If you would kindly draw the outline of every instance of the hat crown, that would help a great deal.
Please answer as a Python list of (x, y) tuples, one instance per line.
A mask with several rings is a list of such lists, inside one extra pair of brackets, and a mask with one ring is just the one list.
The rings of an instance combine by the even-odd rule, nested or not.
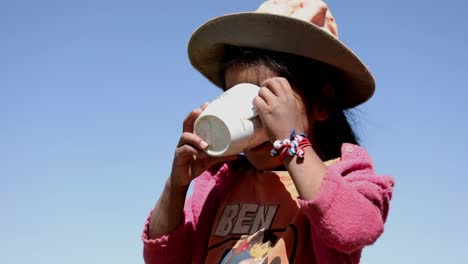
[(338, 39), (338, 31), (336, 22), (327, 5), (324, 1), (318, 0), (268, 0), (263, 3), (260, 6), (255, 12), (262, 13), (266, 13), (285, 16), (297, 19), (311, 23)]
[(353, 107), (366, 101), (371, 97), (375, 89), (375, 81), (368, 69), (352, 50), (338, 39), (338, 32), (336, 23), (326, 3), (321, 0), (267, 0), (255, 11), (230, 14), (214, 18), (200, 26), (191, 36), (188, 47), (189, 58), (194, 67), (217, 86), (224, 87), (224, 80), (222, 76), (222, 64), (230, 46), (267, 50), (280, 52), (314, 60), (334, 67), (338, 72), (337, 78), (342, 78), (341, 96), (343, 107), (348, 108)]

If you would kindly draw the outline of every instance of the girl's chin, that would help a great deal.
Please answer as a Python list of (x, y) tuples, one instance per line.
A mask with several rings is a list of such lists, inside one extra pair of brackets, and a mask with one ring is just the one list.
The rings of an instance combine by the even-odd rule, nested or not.
[(272, 146), (268, 141), (254, 148), (244, 152), (245, 156), (254, 167), (259, 170), (274, 170), (279, 167), (283, 165), (277, 157), (271, 157), (270, 152)]
[(280, 163), (275, 161), (275, 162), (268, 163), (266, 162), (252, 162), (251, 160), (251, 163), (255, 169), (262, 171), (276, 171), (285, 170), (283, 165)]

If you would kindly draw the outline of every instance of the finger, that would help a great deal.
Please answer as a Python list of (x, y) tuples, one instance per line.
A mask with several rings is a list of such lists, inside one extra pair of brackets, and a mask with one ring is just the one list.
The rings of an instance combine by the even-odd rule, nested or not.
[(262, 98), (266, 103), (267, 104), (271, 104), (271, 102), (275, 100), (276, 96), (271, 90), (266, 87), (261, 87), (259, 91), (258, 96)]
[(266, 80), (262, 83), (261, 87), (265, 87), (269, 89), (273, 94), (277, 96), (281, 96), (283, 93), (283, 87), (282, 87), (284, 84), (281, 80), (285, 78), (276, 77), (274, 78), (270, 78)]
[(207, 107), (209, 104), (209, 102), (205, 102), (204, 104), (200, 106), (200, 110), (201, 108), (203, 112)]
[(191, 158), (193, 158), (193, 156), (200, 158), (205, 158), (208, 156), (204, 152), (192, 146), (188, 145), (182, 145), (182, 146), (177, 148), (175, 152), (176, 156), (176, 157), (184, 159)]
[(202, 110), (201, 108), (197, 108), (188, 114), (183, 123), (183, 132), (193, 132), (193, 126), (195, 121), (202, 112)]
[(276, 79), (279, 83), (278, 87), (284, 91), (282, 92), (289, 93), (293, 93), (293, 90), (291, 85), (287, 79), (282, 77), (277, 77)]
[(201, 138), (195, 134), (188, 132), (184, 132), (181, 137), (179, 141), (178, 147), (182, 146), (183, 145), (190, 145), (200, 150), (204, 150), (208, 147), (208, 143)]
[(275, 77), (270, 80), (266, 83), (269, 88), (276, 96), (280, 97), (285, 98), (289, 96), (291, 98), (296, 94), (292, 88), (289, 82), (286, 78), (280, 77)]
[(260, 113), (265, 112), (268, 107), (267, 103), (266, 103), (262, 97), (258, 96), (256, 96), (253, 100), (253, 102), (252, 103), (257, 112)]

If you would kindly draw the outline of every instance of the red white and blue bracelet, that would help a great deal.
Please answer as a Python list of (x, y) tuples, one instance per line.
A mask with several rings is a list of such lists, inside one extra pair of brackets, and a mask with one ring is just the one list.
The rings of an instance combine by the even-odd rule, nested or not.
[(311, 144), (307, 137), (305, 133), (296, 134), (295, 130), (292, 130), (289, 139), (280, 140), (276, 140), (273, 144), (274, 148), (270, 151), (270, 155), (274, 157), (278, 155), (281, 161), (288, 156), (291, 157), (296, 156), (300, 158), (304, 158), (305, 150), (306, 147), (311, 146)]

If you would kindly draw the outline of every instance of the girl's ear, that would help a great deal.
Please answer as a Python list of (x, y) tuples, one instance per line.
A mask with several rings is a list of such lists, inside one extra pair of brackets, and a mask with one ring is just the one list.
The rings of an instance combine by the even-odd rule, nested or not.
[(319, 103), (314, 105), (313, 113), (316, 120), (317, 121), (325, 121), (330, 115), (334, 108), (335, 100), (335, 90), (333, 86), (329, 83), (327, 83), (322, 87), (321, 92), (321, 96), (320, 94), (321, 99)]

